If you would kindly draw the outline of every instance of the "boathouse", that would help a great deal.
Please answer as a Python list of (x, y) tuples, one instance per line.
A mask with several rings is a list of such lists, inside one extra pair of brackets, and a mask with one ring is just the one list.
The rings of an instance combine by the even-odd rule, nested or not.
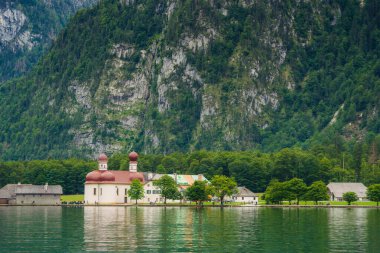
[(60, 198), (63, 192), (61, 185), (47, 185), (49, 184), (42, 185), (22, 184), (8, 184), (0, 189), (0, 204), (5, 204), (28, 205), (54, 205), (61, 204)]

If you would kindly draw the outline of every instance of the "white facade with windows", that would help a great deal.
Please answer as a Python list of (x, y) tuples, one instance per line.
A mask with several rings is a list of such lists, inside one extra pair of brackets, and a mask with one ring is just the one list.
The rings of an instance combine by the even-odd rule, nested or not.
[(257, 205), (258, 203), (258, 196), (251, 191), (247, 188), (243, 186), (244, 187), (238, 187), (238, 193), (226, 198), (226, 201), (238, 202), (240, 203)]
[[(108, 159), (106, 155), (102, 154), (99, 157), (99, 169), (91, 172), (87, 174), (86, 179), (84, 195), (85, 204), (122, 204), (135, 203), (137, 200), (132, 200), (128, 195), (128, 190), (130, 189), (131, 181), (137, 179), (144, 185), (144, 197), (136, 202), (139, 203), (149, 203), (154, 204), (159, 203), (163, 203), (164, 199), (161, 195), (160, 189), (153, 185), (153, 181), (159, 179), (163, 174), (137, 172), (137, 153), (133, 152), (129, 156), (130, 160), (129, 171), (116, 171), (108, 170), (107, 163)], [(193, 184), (195, 180), (208, 180), (202, 175), (180, 175), (172, 174), (171, 176), (177, 183), (180, 191), (186, 187)], [(180, 200), (173, 200), (167, 199), (167, 203), (180, 202)]]

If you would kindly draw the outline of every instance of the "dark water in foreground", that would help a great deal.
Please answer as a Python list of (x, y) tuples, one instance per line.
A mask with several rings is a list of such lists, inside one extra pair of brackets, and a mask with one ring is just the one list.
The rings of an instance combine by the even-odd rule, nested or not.
[(247, 207), (241, 208), (205, 208), (200, 210), (195, 208), (161, 207), (90, 207), (79, 208), (68, 207), (0, 207), (0, 252), (99, 252), (103, 251), (114, 252), (272, 252), (380, 252), (380, 209), (345, 209), (341, 208), (331, 209), (299, 209)]

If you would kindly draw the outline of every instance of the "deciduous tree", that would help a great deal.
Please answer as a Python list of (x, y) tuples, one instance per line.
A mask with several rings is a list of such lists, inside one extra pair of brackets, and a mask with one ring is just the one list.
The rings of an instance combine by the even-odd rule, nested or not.
[(144, 196), (144, 190), (143, 185), (138, 179), (134, 179), (133, 181), (132, 179), (131, 187), (128, 191), (128, 195), (129, 195), (131, 199), (135, 199), (136, 201), (136, 205), (138, 199), (142, 199)]
[(225, 196), (230, 196), (238, 192), (237, 188), (237, 184), (235, 180), (226, 176), (222, 175), (216, 175), (212, 178), (211, 183), (212, 189), (212, 193), (220, 199), (220, 202), (222, 206), (224, 201)]
[(299, 205), (299, 201), (301, 197), (305, 194), (307, 190), (307, 186), (303, 181), (302, 179), (297, 178), (293, 178), (285, 183), (285, 188), (286, 186), (287, 192), (288, 190), (295, 199), (296, 197), (297, 205)]
[(269, 185), (266, 190), (265, 193), (265, 199), (267, 203), (280, 204), (283, 200), (290, 199), (289, 193), (286, 189), (285, 184), (276, 180), (273, 180)]
[(377, 202), (377, 206), (379, 205), (380, 199), (380, 184), (376, 184), (369, 186), (367, 190), (367, 198), (372, 201)]
[(320, 181), (317, 181), (313, 183), (312, 184), (308, 189), (308, 190), (305, 195), (305, 200), (307, 200), (314, 201), (317, 206), (318, 202), (319, 201), (326, 200), (330, 199), (329, 198), (327, 191), (327, 188), (324, 182)]
[(358, 199), (358, 197), (356, 193), (354, 192), (347, 192), (343, 194), (343, 200), (349, 203), (347, 204), (350, 205), (352, 204), (350, 203), (357, 201)]
[(166, 200), (169, 199), (178, 199), (180, 194), (176, 183), (174, 179), (168, 175), (164, 175), (159, 179), (153, 182), (153, 185), (158, 187), (161, 191), (161, 195), (164, 199), (164, 204), (166, 204)]
[(195, 201), (197, 205), (203, 203), (203, 201), (207, 201), (209, 199), (208, 194), (209, 194), (209, 190), (207, 185), (205, 181), (195, 181), (193, 185), (187, 188), (187, 189), (185, 193), (187, 199), (191, 201)]

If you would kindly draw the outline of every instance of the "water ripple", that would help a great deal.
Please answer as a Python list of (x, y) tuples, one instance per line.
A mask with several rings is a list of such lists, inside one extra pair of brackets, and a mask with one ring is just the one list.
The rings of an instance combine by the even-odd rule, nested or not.
[(313, 209), (251, 208), (206, 208), (202, 209), (169, 207), (88, 207), (81, 208), (59, 207), (0, 207), (0, 252), (240, 252), (376, 252), (380, 247), (380, 210), (366, 209)]

